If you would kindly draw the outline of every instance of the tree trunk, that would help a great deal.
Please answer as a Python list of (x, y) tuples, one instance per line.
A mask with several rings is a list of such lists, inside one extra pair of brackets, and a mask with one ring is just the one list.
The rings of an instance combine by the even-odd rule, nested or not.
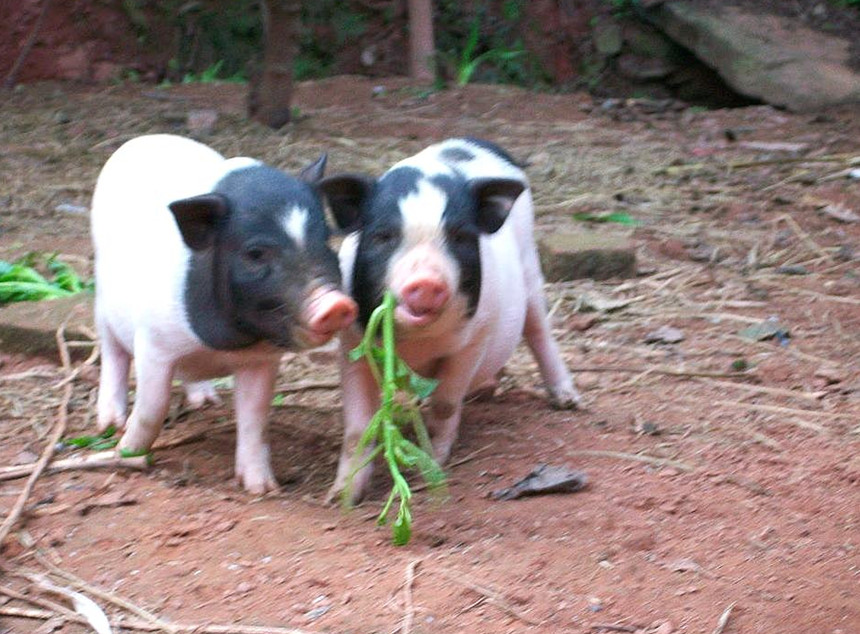
[(408, 0), (410, 44), (410, 73), (413, 79), (424, 82), (432, 82), (435, 78), (435, 47), (432, 8), (432, 0)]
[(257, 121), (275, 129), (279, 128), (289, 122), (291, 117), (291, 102), (293, 75), (293, 60), (298, 47), (298, 33), (301, 17), (301, 0), (264, 0), (262, 4), (264, 31), (264, 50), (262, 72), (251, 82), (248, 106), (250, 116)]

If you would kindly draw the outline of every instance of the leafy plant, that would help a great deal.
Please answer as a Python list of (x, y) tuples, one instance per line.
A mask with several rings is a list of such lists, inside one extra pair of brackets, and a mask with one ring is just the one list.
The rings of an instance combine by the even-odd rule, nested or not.
[[(394, 310), (397, 302), (390, 290), (371, 315), (362, 341), (349, 355), (351, 362), (365, 359), (382, 392), (381, 404), (358, 443), (355, 456), (361, 456), (374, 441), (377, 445), (353, 469), (344, 492), (344, 499), (349, 499), (350, 484), (354, 474), (381, 454), (387, 463), (393, 482), (392, 490), (377, 520), (380, 525), (385, 524), (394, 501), (399, 498), (399, 508), (392, 526), (393, 541), (397, 545), (407, 544), (411, 536), (412, 513), (410, 505), (412, 492), (400, 469), (417, 469), (432, 489), (445, 484), (445, 474), (433, 458), (429, 438), (418, 407), (420, 400), (428, 398), (437, 385), (437, 381), (419, 376), (397, 355), (394, 336)], [(418, 445), (404, 437), (403, 429), (412, 426)]]
[[(12, 263), (0, 260), (0, 304), (27, 301), (35, 301), (70, 296), (93, 288), (92, 282), (86, 282), (67, 264), (59, 260), (56, 255), (44, 256), (32, 253)], [(43, 258), (42, 267), (49, 274), (50, 280), (35, 268), (41, 258)]]
[(457, 68), (456, 82), (460, 87), (468, 84), (480, 64), (492, 61), (509, 61), (526, 54), (522, 48), (514, 49), (492, 48), (480, 54), (475, 55), (479, 41), (480, 33), (480, 21), (476, 16), (472, 23), (466, 43), (460, 55), (460, 59)]

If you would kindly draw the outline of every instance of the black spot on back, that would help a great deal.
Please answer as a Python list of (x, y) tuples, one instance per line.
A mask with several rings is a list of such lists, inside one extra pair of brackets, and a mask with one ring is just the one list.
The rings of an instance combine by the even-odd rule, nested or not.
[(505, 161), (517, 167), (521, 168), (526, 167), (517, 161), (504, 149), (492, 142), (474, 137), (462, 137), (462, 140), (479, 147), (495, 155)]
[(452, 163), (467, 162), (472, 160), (476, 157), (474, 154), (463, 148), (457, 147), (447, 147), (440, 153), (440, 157), (443, 161)]

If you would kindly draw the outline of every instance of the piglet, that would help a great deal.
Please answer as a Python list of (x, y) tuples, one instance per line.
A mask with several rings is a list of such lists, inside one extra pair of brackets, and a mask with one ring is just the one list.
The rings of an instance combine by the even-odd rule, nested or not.
[[(357, 305), (339, 289), (341, 279), (336, 255), (327, 245), (329, 230), (314, 184), (323, 176), (325, 155), (295, 178), (249, 157), (228, 159), (201, 143), (177, 136), (160, 134), (139, 137), (124, 144), (111, 156), (100, 173), (94, 193), (91, 226), (95, 252), (96, 322), (103, 350), (96, 422), (101, 430), (113, 425), (124, 430), (119, 449), (148, 450), (159, 434), (168, 409), (172, 379), (184, 381), (189, 401), (196, 406), (216, 396), (208, 378), (234, 374), (237, 424), (236, 477), (248, 492), (260, 494), (278, 487), (270, 465), (266, 426), (281, 352), (319, 346), (356, 319)], [(126, 420), (129, 370), (133, 358), (136, 381), (134, 407)]]
[[(464, 398), (469, 392), (493, 380), (524, 336), (536, 359), (554, 405), (561, 408), (575, 407), (581, 400), (552, 336), (542, 290), (543, 280), (533, 236), (533, 203), (526, 175), (503, 149), (486, 141), (464, 138), (445, 140), (395, 165), (378, 180), (363, 175), (345, 174), (324, 179), (318, 186), (341, 228), (351, 232), (341, 245), (340, 262), (345, 286), (358, 304), (360, 323), (342, 333), (342, 372), (345, 434), (336, 480), (329, 494), (330, 499), (342, 491), (349, 475), (361, 458), (354, 455), (357, 442), (379, 404), (379, 390), (365, 362), (350, 363), (346, 353), (360, 340), (360, 329), (388, 289), (396, 296), (395, 331), (398, 353), (417, 373), (440, 380), (430, 399), (426, 420), (436, 460), (446, 462), (458, 432)], [(353, 503), (361, 498), (371, 474), (370, 464), (355, 474), (350, 491)]]

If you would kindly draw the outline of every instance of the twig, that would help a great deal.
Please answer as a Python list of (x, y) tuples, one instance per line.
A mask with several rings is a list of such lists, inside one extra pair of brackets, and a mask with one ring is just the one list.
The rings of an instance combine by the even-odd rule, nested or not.
[[(787, 389), (733, 382), (729, 381), (711, 380), (707, 380), (710, 384), (724, 387), (728, 387), (753, 392), (795, 398), (817, 403), (828, 393), (826, 392), (803, 392)], [(707, 382), (703, 379), (697, 379), (703, 382)]]
[(732, 602), (724, 611), (719, 618), (716, 628), (714, 630), (713, 634), (722, 634), (723, 631), (728, 622), (730, 616), (735, 605), (735, 602)]
[(503, 610), (505, 612), (529, 625), (537, 626), (541, 623), (524, 614), (509, 604), (501, 594), (490, 588), (484, 587), (473, 582), (467, 579), (462, 575), (456, 575), (441, 569), (440, 574), (452, 581), (458, 583), (484, 597), (489, 602)]
[[(163, 630), (171, 633), (176, 632), (172, 624), (166, 622), (150, 612), (111, 592), (104, 591), (90, 584), (73, 574), (61, 568), (52, 562), (37, 549), (34, 556), (41, 564), (73, 586), (94, 596), (109, 602), (130, 612)], [(33, 575), (24, 574), (29, 578)]]
[(817, 299), (839, 303), (844, 303), (856, 305), (860, 305), (860, 299), (853, 297), (845, 297), (821, 293), (806, 289), (788, 289), (794, 293), (798, 293), (815, 297)]
[[(92, 470), (104, 468), (125, 468), (139, 470), (146, 470), (149, 465), (147, 456), (122, 457), (112, 450), (98, 452), (71, 457), (53, 462), (45, 468), (44, 474), (50, 474), (76, 470)], [(11, 480), (27, 476), (32, 473), (38, 463), (0, 467), (0, 481)]]
[(783, 214), (776, 219), (778, 220), (783, 220), (787, 223), (803, 242), (805, 242), (809, 248), (823, 258), (832, 261), (833, 257), (829, 254), (809, 236), (791, 216), (787, 214)]
[[(798, 416), (813, 416), (821, 418), (834, 419), (857, 420), (858, 416), (852, 414), (837, 412), (832, 412), (794, 408), (772, 405), (722, 400), (717, 400), (715, 404), (738, 407), (746, 409), (756, 410)], [(819, 431), (824, 431), (824, 427), (816, 430)]]
[(750, 376), (751, 372), (715, 372), (699, 370), (685, 370), (661, 367), (644, 368), (640, 367), (593, 366), (591, 367), (585, 366), (583, 367), (574, 367), (570, 368), (570, 372), (593, 372), (597, 373), (608, 372), (631, 373), (653, 373), (673, 376), (686, 377), (727, 378), (741, 378)]
[(670, 459), (662, 458), (641, 454), (633, 454), (608, 450), (571, 450), (566, 453), (569, 455), (577, 455), (605, 457), (636, 461), (662, 466), (672, 467), (683, 471), (692, 472), (695, 468), (683, 462)]
[(288, 385), (277, 387), (277, 393), (291, 393), (310, 390), (321, 390), (338, 389), (340, 386), (340, 382), (336, 381), (304, 381)]
[(622, 632), (635, 632), (641, 628), (637, 628), (637, 627), (619, 624), (594, 624), (590, 626), (590, 629), (595, 630), (604, 630)]
[(27, 371), (1, 376), (0, 377), (0, 383), (24, 380), (35, 378), (54, 378), (57, 374), (56, 370), (50, 369), (43, 369), (35, 368)]
[(34, 45), (52, 0), (45, 0), (41, 10), (22, 49), (5, 79), (3, 85), (4, 89), (11, 89), (15, 83), (15, 78), (23, 63)]
[(406, 578), (403, 591), (404, 595), (404, 613), (403, 622), (400, 630), (401, 634), (409, 634), (411, 633), (415, 610), (414, 609), (412, 593), (412, 588), (415, 576), (415, 570), (422, 560), (413, 560), (407, 565), (405, 574)]
[(64, 434), (67, 427), (68, 407), (72, 394), (72, 383), (65, 385), (61, 403), (58, 409), (58, 417), (53, 431), (38, 462), (36, 463), (30, 476), (13, 507), (0, 528), (0, 550), (9, 532), (18, 520), (31, 493), (37, 480), (53, 456), (58, 443)]
[(59, 613), (65, 618), (74, 618), (78, 616), (74, 611), (62, 605), (50, 600), (22, 593), (7, 587), (0, 587), (0, 593), (8, 597), (34, 605), (51, 610), (53, 616)]
[[(248, 626), (237, 624), (188, 624), (178, 623), (171, 626), (173, 631), (179, 634), (316, 634), (306, 630), (273, 626)], [(0, 615), (22, 618), (49, 620), (58, 614), (54, 611), (19, 608), (8, 606), (0, 606)], [(111, 618), (111, 625), (118, 630), (131, 630), (151, 632), (163, 631), (161, 627), (145, 621), (131, 618)], [(70, 621), (83, 624), (87, 623), (85, 618), (69, 610), (69, 614), (62, 613), (62, 617)]]

